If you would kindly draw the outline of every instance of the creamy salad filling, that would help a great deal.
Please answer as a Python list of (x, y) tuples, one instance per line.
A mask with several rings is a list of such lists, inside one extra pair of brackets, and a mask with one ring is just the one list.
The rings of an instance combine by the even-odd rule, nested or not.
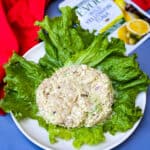
[(39, 110), (38, 114), (45, 119), (46, 122), (62, 126), (69, 128), (79, 127), (81, 126), (90, 127), (98, 123), (102, 122), (110, 115), (112, 111), (113, 97), (113, 91), (112, 84), (110, 80), (107, 75), (102, 72), (87, 66), (88, 65), (73, 65), (68, 67), (64, 67), (55, 72), (51, 77), (43, 80), (43, 81), (39, 86), (36, 92), (36, 102)]

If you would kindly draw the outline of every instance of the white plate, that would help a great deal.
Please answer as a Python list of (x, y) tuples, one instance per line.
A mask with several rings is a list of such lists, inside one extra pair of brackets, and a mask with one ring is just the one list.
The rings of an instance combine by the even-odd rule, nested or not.
[[(23, 120), (19, 122), (17, 121), (13, 115), (12, 113), (11, 115), (12, 117), (17, 126), (20, 130), (29, 140), (43, 149), (47, 149), (64, 150), (73, 150), (72, 141), (69, 141), (59, 140), (59, 142), (55, 144), (50, 144), (47, 131), (39, 126), (37, 121), (36, 120), (28, 119)], [(107, 133), (105, 134), (106, 138), (106, 140), (105, 142), (95, 146), (88, 146), (86, 145), (81, 148), (81, 150), (107, 150), (111, 149), (115, 147), (127, 139), (135, 130), (139, 124), (141, 120), (141, 118), (134, 126), (133, 128), (128, 131), (124, 133), (118, 133), (114, 136), (111, 135)], [(45, 53), (44, 47), (44, 43), (40, 43), (28, 51), (24, 56), (27, 60), (31, 60), (37, 63), (40, 57), (42, 57)], [(144, 92), (139, 94), (136, 100), (136, 105), (140, 106), (142, 110), (143, 114), (144, 113), (146, 102), (146, 93)]]

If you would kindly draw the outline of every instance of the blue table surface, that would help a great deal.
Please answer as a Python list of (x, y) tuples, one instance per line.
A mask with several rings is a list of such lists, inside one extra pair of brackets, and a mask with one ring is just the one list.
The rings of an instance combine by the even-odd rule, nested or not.
[[(4, 117), (0, 117), (0, 150), (40, 150), (42, 149), (35, 145), (26, 138), (19, 130), (16, 126), (9, 114)], [(145, 113), (143, 118), (140, 124), (134, 133), (123, 143), (118, 146), (119, 147), (114, 148), (114, 150), (149, 150), (150, 148), (150, 100), (150, 89), (149, 87), (147, 94), (147, 101)], [(148, 40), (135, 50), (136, 51), (133, 52), (138, 54), (138, 61), (142, 70), (150, 76), (150, 66), (149, 61), (150, 63), (150, 39), (148, 39)], [(57, 1), (50, 5), (47, 10), (46, 13), (47, 14), (51, 17), (60, 14), (57, 7), (58, 3), (62, 0), (57, 0)]]

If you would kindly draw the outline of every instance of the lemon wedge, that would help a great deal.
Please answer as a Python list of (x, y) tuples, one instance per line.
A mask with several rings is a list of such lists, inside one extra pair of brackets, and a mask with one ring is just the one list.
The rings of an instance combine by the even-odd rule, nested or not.
[(126, 27), (126, 25), (124, 25), (119, 28), (117, 33), (119, 38), (125, 42), (126, 43), (128, 43), (128, 31)]
[(131, 35), (126, 26), (126, 24), (125, 24), (119, 28), (117, 34), (118, 34), (118, 38), (122, 40), (127, 44), (132, 45), (136, 44), (138, 40), (137, 38)]
[(128, 31), (132, 34), (140, 37), (146, 34), (150, 31), (150, 25), (145, 21), (141, 19), (134, 19), (132, 20), (126, 23), (128, 24), (126, 26)]

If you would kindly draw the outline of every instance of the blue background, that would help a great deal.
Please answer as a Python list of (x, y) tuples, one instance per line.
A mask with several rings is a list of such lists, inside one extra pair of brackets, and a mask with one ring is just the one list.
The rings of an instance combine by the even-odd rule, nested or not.
[[(0, 150), (40, 150), (42, 149), (38, 147), (32, 143), (27, 139), (25, 137), (18, 129), (9, 114), (4, 117), (0, 117)], [(113, 149), (116, 150), (149, 150), (150, 148), (150, 89), (149, 87), (147, 94), (147, 103), (146, 107), (145, 114), (140, 124), (132, 136), (130, 136), (124, 143)], [(150, 76), (150, 38), (133, 52), (138, 54), (138, 61), (142, 70)], [(57, 7), (58, 3), (62, 0), (58, 0), (49, 6), (46, 12), (46, 14), (47, 14), (51, 17), (55, 15), (59, 15), (60, 14)]]

